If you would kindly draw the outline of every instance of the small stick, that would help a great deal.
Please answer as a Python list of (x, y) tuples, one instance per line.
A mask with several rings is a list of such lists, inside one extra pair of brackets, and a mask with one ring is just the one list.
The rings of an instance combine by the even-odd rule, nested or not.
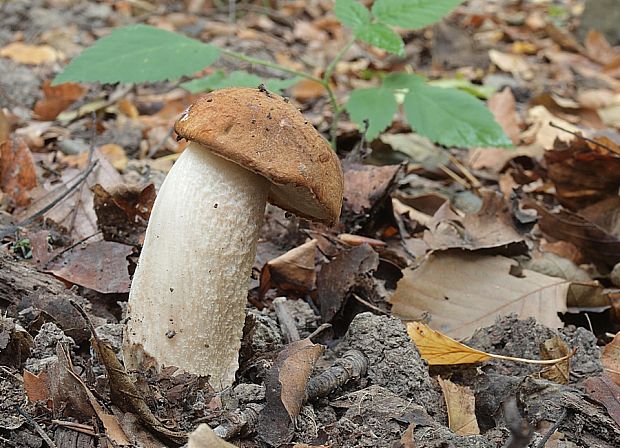
[(58, 448), (55, 444), (45, 432), (43, 429), (31, 416), (21, 409), (19, 405), (14, 405), (14, 406), (18, 413), (24, 417), (37, 433), (47, 444), (51, 448)]
[[(345, 353), (342, 358), (338, 359), (335, 363), (323, 372), (309, 380), (306, 386), (304, 402), (312, 401), (318, 398), (328, 395), (336, 389), (342, 386), (352, 379), (359, 378), (366, 373), (368, 366), (368, 361), (365, 355), (361, 352), (357, 350), (350, 350)], [(264, 405), (255, 403), (251, 403), (243, 410), (237, 410), (232, 413), (231, 419), (214, 428), (214, 432), (221, 438), (225, 440), (229, 440), (243, 433), (251, 433), (254, 429), (258, 420), (258, 416)]]
[(567, 409), (563, 408), (562, 412), (556, 421), (549, 429), (543, 438), (539, 442), (535, 448), (544, 448), (545, 444), (550, 438), (557, 430), (567, 415)]
[(297, 327), (293, 318), (286, 305), (287, 298), (283, 297), (278, 297), (273, 300), (274, 307), (286, 344), (295, 341), (301, 340)]
[(355, 298), (354, 299), (358, 301), (372, 310), (380, 314), (386, 315), (390, 314), (389, 313), (374, 305), (368, 301), (363, 299), (356, 294), (354, 293), (351, 295)]

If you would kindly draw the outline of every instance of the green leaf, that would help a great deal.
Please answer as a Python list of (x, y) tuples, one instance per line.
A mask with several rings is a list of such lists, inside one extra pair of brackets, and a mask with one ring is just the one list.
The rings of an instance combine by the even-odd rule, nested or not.
[(144, 25), (136, 25), (115, 30), (109, 35), (99, 40), (92, 46), (86, 49), (67, 66), (53, 81), (54, 85), (66, 82), (104, 82), (102, 83), (156, 81), (174, 79), (194, 73), (213, 63), (219, 56), (219, 48), (179, 34)]
[(426, 136), (432, 140), (446, 146), (473, 147), (487, 146), (496, 147), (511, 147), (511, 142), (502, 129), (495, 121), (493, 116), (480, 100), (464, 92), (454, 89), (447, 89), (431, 86), (421, 83), (415, 83), (405, 96), (404, 105), (405, 114), (410, 123), (419, 134)]
[(400, 35), (387, 26), (380, 23), (372, 23), (360, 27), (356, 32), (356, 37), (363, 41), (392, 53), (399, 55), (404, 55), (404, 43)]
[(492, 86), (488, 86), (471, 83), (471, 82), (465, 79), (454, 78), (456, 79), (443, 79), (430, 81), (428, 85), (445, 88), (456, 88), (482, 99), (487, 99), (497, 90)]
[(369, 125), (366, 138), (371, 141), (392, 123), (394, 115), (397, 110), (397, 104), (393, 93), (387, 89), (381, 88), (354, 89), (350, 95), (345, 107), (352, 121), (358, 124), (359, 127), (363, 129), (365, 120), (369, 120)]
[(465, 0), (378, 0), (373, 3), (372, 12), (375, 17), (386, 24), (407, 29), (419, 29), (438, 21)]
[(382, 85), (384, 88), (391, 89), (409, 89), (416, 83), (425, 83), (425, 78), (421, 76), (413, 74), (402, 72), (393, 72), (384, 77)]
[(362, 27), (370, 23), (370, 13), (368, 9), (357, 1), (355, 0), (337, 0), (334, 8), (334, 12), (338, 20), (345, 25), (356, 31)]
[(205, 77), (186, 82), (181, 84), (182, 87), (193, 93), (201, 92), (229, 87), (256, 87), (264, 83), (268, 90), (278, 93), (287, 88), (297, 83), (301, 79), (298, 77), (287, 79), (267, 78), (263, 78), (245, 71), (235, 71), (228, 74), (222, 71), (218, 71)]

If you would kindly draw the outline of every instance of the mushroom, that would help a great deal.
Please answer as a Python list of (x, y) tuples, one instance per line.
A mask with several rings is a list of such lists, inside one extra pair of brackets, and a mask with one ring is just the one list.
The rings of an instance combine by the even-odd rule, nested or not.
[(255, 257), (257, 240), (267, 200), (276, 205), (299, 216), (332, 225), (338, 221), (343, 196), (343, 176), (338, 158), (327, 142), (288, 100), (263, 89), (232, 88), (214, 91), (200, 98), (185, 111), (175, 124), (176, 133), (190, 142), (167, 176), (154, 203), (137, 269), (133, 278), (128, 307), (129, 318), (123, 352), (129, 370), (141, 369), (154, 362), (158, 367), (175, 366), (186, 372), (209, 377), (212, 387), (222, 390), (232, 384), (236, 373), (251, 270)]

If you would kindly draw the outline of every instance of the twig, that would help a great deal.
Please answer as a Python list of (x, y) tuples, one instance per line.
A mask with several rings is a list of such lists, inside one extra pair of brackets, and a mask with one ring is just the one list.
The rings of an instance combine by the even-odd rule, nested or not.
[(363, 299), (356, 294), (354, 292), (352, 295), (354, 298), (356, 300), (374, 311), (378, 312), (380, 314), (388, 315), (389, 313), (374, 305), (368, 301)]
[(2, 442), (6, 444), (6, 446), (17, 447), (17, 445), (13, 442), (5, 438), (0, 436), (0, 442)]
[(563, 408), (562, 412), (556, 421), (549, 429), (543, 438), (537, 444), (536, 448), (544, 448), (545, 444), (550, 438), (557, 430), (567, 415), (567, 409)]
[(458, 168), (476, 190), (482, 186), (479, 180), (470, 172), (468, 168), (461, 163), (454, 155), (448, 153), (449, 160)]
[[(366, 373), (368, 366), (368, 361), (365, 355), (361, 352), (357, 350), (348, 351), (330, 367), (320, 374), (309, 380), (306, 386), (304, 402), (311, 401), (321, 397), (326, 396), (352, 379), (360, 378)], [(249, 433), (253, 431), (257, 423), (259, 413), (263, 408), (263, 404), (251, 403), (243, 410), (237, 410), (232, 413), (229, 420), (215, 428), (214, 431), (219, 437), (226, 440), (230, 440), (241, 434)]]
[(616, 151), (602, 143), (584, 136), (576, 132), (567, 129), (553, 123), (554, 122), (549, 122), (549, 125), (554, 128), (561, 130), (570, 134), (576, 137), (593, 144), (603, 148), (613, 153), (617, 152)]
[(273, 302), (275, 311), (286, 343), (301, 340), (297, 327), (293, 318), (286, 305), (287, 298), (283, 297), (276, 297)]
[(97, 436), (97, 434), (91, 425), (87, 425), (74, 422), (64, 421), (54, 419), (50, 422), (58, 426), (78, 432), (89, 435), (95, 437)]
[(45, 264), (45, 268), (46, 270), (50, 263), (54, 261), (67, 252), (71, 250), (79, 245), (83, 244), (86, 241), (102, 233), (101, 232), (100, 230), (80, 240), (68, 247), (56, 254)]
[(51, 448), (58, 448), (55, 444), (49, 437), (45, 432), (41, 426), (28, 414), (24, 411), (23, 411), (19, 405), (14, 405), (14, 407), (19, 414), (26, 419), (26, 420), (33, 428), (37, 433), (45, 442)]

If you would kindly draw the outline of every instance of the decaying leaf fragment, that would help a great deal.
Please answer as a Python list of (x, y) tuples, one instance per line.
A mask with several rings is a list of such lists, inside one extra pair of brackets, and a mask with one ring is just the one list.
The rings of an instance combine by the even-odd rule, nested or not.
[(540, 346), (540, 350), (542, 359), (566, 358), (553, 365), (545, 367), (540, 372), (541, 377), (559, 384), (568, 384), (570, 377), (570, 349), (566, 343), (558, 336), (553, 336), (555, 337), (545, 340)]
[(272, 446), (279, 446), (291, 441), (294, 433), (294, 422), (300, 412), (304, 399), (306, 386), (314, 365), (323, 350), (322, 346), (313, 343), (307, 338), (287, 345), (280, 353), (265, 379), (266, 393), (266, 404), (259, 416), (258, 431), (259, 437)]
[(620, 385), (620, 332), (617, 333), (612, 341), (606, 345), (601, 356), (601, 361), (604, 367), (606, 375), (610, 377), (619, 387)]
[(448, 413), (448, 420), (450, 429), (459, 435), (475, 435), (480, 434), (475, 412), (475, 397), (473, 392), (469, 387), (457, 385), (449, 380), (439, 377), (438, 381), (443, 393)]
[(487, 353), (467, 346), (443, 334), (432, 329), (423, 323), (417, 322), (407, 323), (407, 332), (416, 345), (422, 357), (431, 365), (448, 365), (465, 364), (481, 362), (493, 359), (528, 363), (530, 364), (553, 365), (566, 360), (573, 356), (574, 351), (560, 358), (548, 360), (534, 360), (507, 356)]

